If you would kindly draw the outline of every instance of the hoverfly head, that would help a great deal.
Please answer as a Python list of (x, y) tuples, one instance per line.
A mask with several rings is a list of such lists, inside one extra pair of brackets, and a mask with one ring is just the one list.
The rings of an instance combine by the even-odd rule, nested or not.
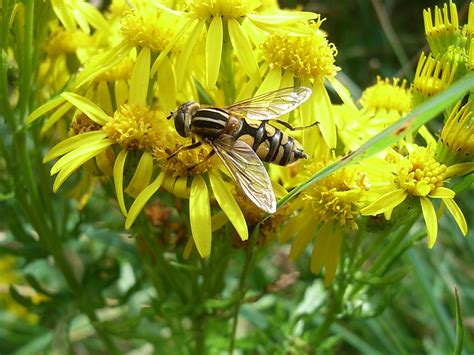
[(199, 104), (192, 102), (188, 102), (183, 104), (175, 111), (170, 113), (168, 119), (174, 118), (174, 123), (177, 133), (183, 137), (188, 137), (190, 133), (191, 122), (194, 114), (199, 110)]

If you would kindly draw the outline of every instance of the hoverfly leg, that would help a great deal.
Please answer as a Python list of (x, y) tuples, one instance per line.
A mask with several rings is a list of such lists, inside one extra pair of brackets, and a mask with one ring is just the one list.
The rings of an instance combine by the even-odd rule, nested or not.
[(207, 161), (213, 156), (214, 156), (215, 152), (213, 149), (212, 151), (210, 151), (208, 155), (201, 161), (191, 166), (187, 167), (188, 172), (189, 171), (193, 169), (197, 166), (201, 164), (206, 162)]
[(272, 121), (282, 125), (292, 131), (302, 130), (305, 129), (310, 128), (320, 123), (318, 122), (320, 121), (316, 121), (311, 124), (306, 126), (294, 127), (290, 124), (284, 121), (277, 119), (276, 119)]
[(182, 151), (189, 150), (199, 147), (201, 144), (202, 146), (202, 142), (198, 141), (186, 146), (182, 146), (179, 148), (174, 152), (167, 157), (167, 161), (168, 160), (172, 158)]

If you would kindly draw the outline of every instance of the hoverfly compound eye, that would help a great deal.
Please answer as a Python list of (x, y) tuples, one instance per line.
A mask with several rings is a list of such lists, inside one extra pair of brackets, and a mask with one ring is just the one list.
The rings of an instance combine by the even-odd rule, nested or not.
[(177, 133), (183, 137), (186, 137), (185, 120), (185, 114), (183, 111), (179, 111), (175, 116), (174, 122)]

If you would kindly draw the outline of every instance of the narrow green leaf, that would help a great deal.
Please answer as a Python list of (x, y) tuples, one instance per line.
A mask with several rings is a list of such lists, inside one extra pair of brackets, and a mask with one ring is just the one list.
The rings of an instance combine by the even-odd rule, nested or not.
[(464, 329), (462, 317), (462, 313), (460, 301), (458, 291), (456, 287), (455, 286), (454, 292), (455, 290), (455, 303), (456, 325), (456, 334), (455, 347), (453, 353), (453, 355), (459, 355), (462, 353), (463, 345), (464, 333)]

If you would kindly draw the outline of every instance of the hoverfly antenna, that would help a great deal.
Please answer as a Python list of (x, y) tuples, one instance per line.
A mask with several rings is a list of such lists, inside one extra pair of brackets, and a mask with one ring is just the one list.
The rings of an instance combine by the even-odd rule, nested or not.
[(167, 115), (167, 120), (169, 120), (173, 117), (174, 113), (172, 110), (168, 116)]

